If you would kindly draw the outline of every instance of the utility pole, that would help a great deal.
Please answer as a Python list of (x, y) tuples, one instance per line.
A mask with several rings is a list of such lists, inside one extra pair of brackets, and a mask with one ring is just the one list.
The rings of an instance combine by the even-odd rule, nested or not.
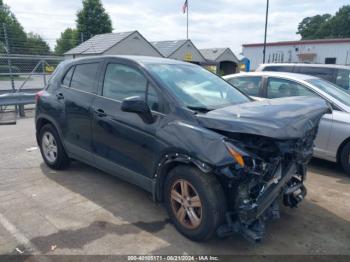
[(82, 31), (80, 35), (81, 41), (82, 44), (84, 41), (84, 36)]
[(266, 10), (265, 25), (264, 41), (263, 54), (263, 63), (265, 63), (266, 55), (266, 47), (267, 31), (268, 20), (269, 4), (269, 0), (267, 0)]
[(187, 0), (187, 41), (189, 38), (189, 0)]
[(8, 63), (9, 71), (11, 82), (11, 86), (13, 90), (14, 91), (15, 91), (15, 87), (13, 75), (12, 68), (12, 63), (10, 57), (9, 59), (10, 52), (10, 48), (8, 39), (7, 28), (5, 23), (3, 23), (4, 38), (5, 38), (6, 51), (8, 58)]

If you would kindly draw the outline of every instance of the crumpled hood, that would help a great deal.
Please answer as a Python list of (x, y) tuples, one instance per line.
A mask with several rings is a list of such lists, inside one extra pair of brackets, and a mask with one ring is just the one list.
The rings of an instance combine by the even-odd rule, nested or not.
[(205, 114), (198, 114), (197, 117), (200, 124), (206, 128), (228, 132), (252, 134), (257, 135), (280, 139), (290, 139), (303, 137), (305, 133), (318, 126), (321, 117), (326, 113), (331, 111), (329, 104), (323, 99), (315, 97), (290, 97), (245, 103), (227, 107), (211, 111)]

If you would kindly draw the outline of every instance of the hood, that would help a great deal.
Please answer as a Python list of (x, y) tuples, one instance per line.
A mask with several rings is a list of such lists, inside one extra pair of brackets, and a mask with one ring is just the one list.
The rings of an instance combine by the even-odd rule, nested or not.
[(228, 132), (251, 134), (280, 139), (289, 139), (302, 137), (310, 130), (317, 127), (322, 116), (326, 113), (332, 110), (326, 101), (320, 98), (314, 97), (290, 97), (253, 102), (235, 105), (211, 111), (205, 114), (198, 114), (197, 117), (200, 124), (206, 128)]

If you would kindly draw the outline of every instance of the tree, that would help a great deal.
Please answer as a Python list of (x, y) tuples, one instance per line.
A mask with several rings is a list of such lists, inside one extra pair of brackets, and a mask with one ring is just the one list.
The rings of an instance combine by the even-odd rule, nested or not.
[(84, 42), (96, 34), (109, 33), (113, 31), (111, 20), (109, 16), (106, 12), (100, 0), (83, 0), (83, 9), (77, 13), (77, 27), (78, 35), (83, 37)]
[(336, 38), (343, 38), (350, 37), (350, 5), (348, 5), (342, 7), (329, 22), (332, 31), (331, 32), (331, 37)]
[(325, 14), (323, 15), (318, 15), (311, 17), (307, 17), (302, 20), (298, 27), (298, 31), (297, 33), (301, 35), (302, 39), (310, 39), (323, 38), (324, 33), (322, 29), (323, 25), (331, 18), (331, 14)]
[(32, 33), (28, 33), (27, 38), (26, 48), (27, 48), (29, 53), (31, 54), (38, 55), (47, 55), (51, 53), (49, 45), (44, 41), (40, 35)]
[[(10, 10), (8, 6), (4, 4), (2, 0), (0, 0), (0, 53), (9, 52), (13, 54), (50, 54), (50, 49), (47, 43), (38, 35), (31, 33), (27, 35), (23, 28), (14, 15)], [(5, 38), (4, 27), (7, 32), (9, 47), (8, 51), (7, 49)]]
[(297, 33), (301, 35), (302, 39), (313, 39), (336, 38), (341, 38), (350, 37), (350, 5), (345, 5), (339, 9), (337, 13), (333, 16), (326, 14), (322, 15), (318, 15), (311, 17), (307, 17), (302, 20), (298, 27), (298, 31)]
[(56, 40), (55, 53), (57, 55), (62, 55), (69, 50), (77, 46), (79, 41), (78, 40), (78, 33), (76, 29), (67, 28), (63, 33), (62, 31), (60, 38)]
[(0, 0), (0, 40), (3, 44), (4, 47), (6, 47), (5, 40), (4, 27), (6, 28), (10, 50), (5, 50), (6, 52), (9, 51), (12, 53), (21, 53), (25, 52), (26, 48), (27, 37), (25, 32), (23, 28), (18, 21), (15, 16), (10, 10), (8, 6), (4, 4), (2, 0)]

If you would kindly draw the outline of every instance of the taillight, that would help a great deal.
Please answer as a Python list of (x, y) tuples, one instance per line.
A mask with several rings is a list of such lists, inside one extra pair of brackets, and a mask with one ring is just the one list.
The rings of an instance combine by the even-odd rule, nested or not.
[(39, 100), (39, 99), (44, 93), (43, 89), (42, 91), (37, 92), (35, 98), (37, 104)]

